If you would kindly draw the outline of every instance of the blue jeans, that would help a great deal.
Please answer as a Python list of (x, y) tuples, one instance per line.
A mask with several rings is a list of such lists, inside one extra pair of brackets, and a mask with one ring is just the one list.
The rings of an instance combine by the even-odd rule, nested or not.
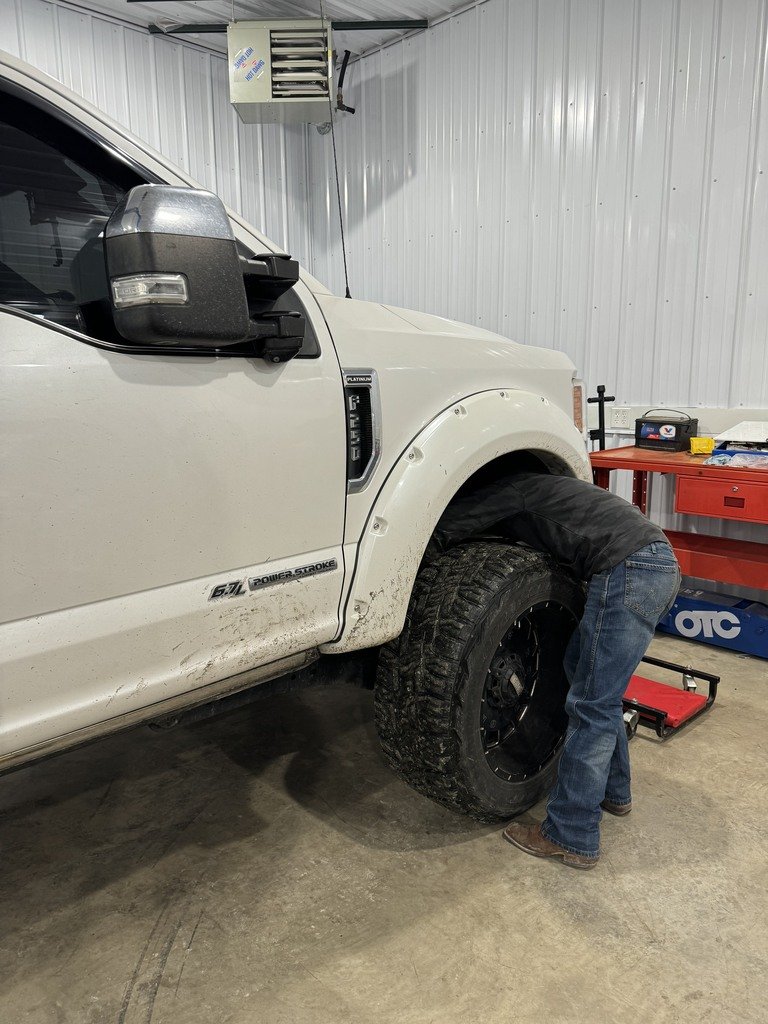
[(658, 621), (673, 604), (681, 578), (674, 553), (667, 542), (654, 542), (634, 553), (612, 569), (594, 575), (589, 583), (584, 614), (566, 649), (564, 666), (570, 685), (566, 706), (569, 722), (555, 786), (550, 796), (542, 831), (547, 838), (571, 852), (590, 857), (599, 856), (600, 803), (605, 799), (621, 805), (631, 802), (628, 744), (623, 717), (622, 698), (632, 675), (648, 647)]

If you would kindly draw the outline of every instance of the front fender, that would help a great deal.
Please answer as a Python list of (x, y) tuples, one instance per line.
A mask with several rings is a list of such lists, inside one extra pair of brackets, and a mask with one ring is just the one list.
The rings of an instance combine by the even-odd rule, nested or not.
[(560, 408), (540, 396), (512, 390), (495, 390), (474, 394), (452, 405), (429, 423), (401, 453), (376, 497), (366, 521), (357, 548), (354, 572), (346, 603), (343, 630), (338, 640), (321, 648), (326, 653), (338, 653), (376, 646), (396, 637), (402, 630), (418, 568), (439, 518), (461, 486), (480, 468), (507, 453), (526, 451), (547, 456), (575, 476), (588, 480), (592, 479), (582, 436)]

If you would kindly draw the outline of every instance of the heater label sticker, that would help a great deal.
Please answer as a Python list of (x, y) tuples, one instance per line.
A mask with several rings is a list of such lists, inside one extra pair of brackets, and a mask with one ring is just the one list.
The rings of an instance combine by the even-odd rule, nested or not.
[(256, 56), (253, 47), (248, 46), (239, 51), (233, 62), (233, 68), (245, 81), (249, 81), (260, 78), (264, 73), (266, 66), (265, 60)]
[(242, 69), (253, 55), (254, 51), (252, 47), (248, 47), (244, 50), (241, 50), (234, 59), (234, 68), (238, 70)]
[(245, 78), (248, 82), (254, 78), (259, 78), (263, 74), (265, 67), (265, 61), (262, 59), (257, 59), (245, 74)]

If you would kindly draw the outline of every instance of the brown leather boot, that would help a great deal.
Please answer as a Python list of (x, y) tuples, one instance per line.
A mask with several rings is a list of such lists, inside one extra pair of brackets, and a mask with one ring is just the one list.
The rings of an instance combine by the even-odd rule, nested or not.
[(597, 864), (600, 855), (589, 857), (570, 852), (546, 838), (541, 831), (541, 825), (537, 823), (527, 825), (513, 821), (503, 832), (504, 839), (513, 845), (527, 853), (537, 857), (546, 858), (561, 858), (564, 864), (577, 869), (588, 870), (594, 868)]
[(624, 816), (630, 813), (632, 809), (632, 803), (624, 804), (618, 804), (606, 799), (602, 801), (600, 806), (609, 813), (616, 816)]

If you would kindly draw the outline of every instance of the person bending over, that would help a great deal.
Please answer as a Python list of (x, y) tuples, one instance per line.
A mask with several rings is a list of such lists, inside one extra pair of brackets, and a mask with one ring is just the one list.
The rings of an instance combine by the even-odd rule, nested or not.
[(631, 677), (648, 647), (658, 622), (672, 606), (681, 581), (676, 557), (660, 528), (650, 522), (635, 506), (595, 485), (570, 477), (524, 472), (510, 480), (490, 484), (456, 503), (441, 535), (450, 542), (450, 535), (464, 536), (496, 528), (539, 551), (548, 553), (588, 585), (584, 613), (566, 648), (564, 668), (569, 684), (566, 706), (568, 725), (555, 784), (542, 824), (510, 823), (502, 834), (509, 843), (534, 856), (558, 858), (570, 867), (589, 869), (598, 863), (601, 808), (615, 815), (626, 815), (632, 807), (628, 745), (621, 700)]

